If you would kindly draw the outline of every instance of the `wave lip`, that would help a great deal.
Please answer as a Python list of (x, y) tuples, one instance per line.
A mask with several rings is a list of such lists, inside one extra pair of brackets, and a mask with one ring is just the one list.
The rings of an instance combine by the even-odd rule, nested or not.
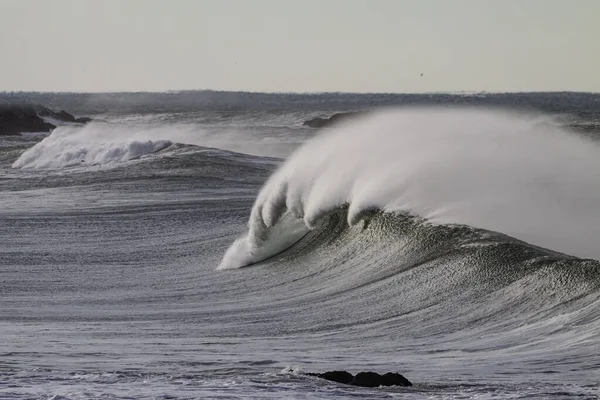
[(168, 140), (152, 140), (143, 138), (129, 137), (118, 131), (111, 131), (92, 125), (85, 127), (60, 127), (47, 137), (23, 153), (13, 164), (12, 168), (31, 169), (57, 169), (81, 165), (104, 165), (124, 162), (151, 154), (170, 146), (172, 142)]
[(307, 229), (313, 228), (324, 215), (349, 204), (347, 217), (350, 226), (360, 221), (368, 210), (406, 213), (424, 218), (432, 223), (465, 225), (503, 233), (538, 246), (577, 256), (600, 259), (600, 213), (596, 212), (600, 201), (600, 149), (595, 142), (564, 129), (549, 117), (504, 111), (460, 108), (448, 108), (386, 110), (339, 126), (318, 136), (296, 151), (267, 182), (255, 201), (249, 222), (249, 232), (228, 251), (219, 268), (235, 268), (259, 261), (263, 245), (274, 242), (265, 239), (274, 228), (284, 233), (291, 220), (281, 216), (290, 214), (301, 220)]

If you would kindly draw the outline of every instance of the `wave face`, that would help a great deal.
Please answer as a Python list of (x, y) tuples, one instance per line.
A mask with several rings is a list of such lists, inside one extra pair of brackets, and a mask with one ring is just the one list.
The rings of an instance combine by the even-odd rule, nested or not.
[(268, 181), (258, 196), (252, 210), (248, 234), (234, 243), (226, 253), (219, 268), (235, 268), (258, 262), (281, 251), (318, 224), (322, 217), (348, 204), (347, 223), (352, 226), (371, 210), (411, 214), (437, 224), (461, 224), (503, 233), (539, 246), (578, 256), (600, 259), (600, 214), (596, 211), (600, 200), (600, 148), (592, 141), (566, 130), (547, 117), (477, 109), (431, 109), (387, 110), (336, 128), (315, 138), (296, 151)]

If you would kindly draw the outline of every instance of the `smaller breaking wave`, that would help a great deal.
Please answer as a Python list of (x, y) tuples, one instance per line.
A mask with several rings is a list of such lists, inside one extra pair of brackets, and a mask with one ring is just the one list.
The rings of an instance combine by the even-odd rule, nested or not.
[(85, 127), (65, 126), (55, 129), (52, 134), (24, 152), (13, 164), (12, 168), (29, 169), (57, 169), (85, 165), (107, 165), (124, 162), (152, 154), (171, 146), (172, 142), (168, 140), (155, 138), (161, 135), (157, 132), (153, 132), (141, 127), (133, 130), (104, 124), (91, 124)]

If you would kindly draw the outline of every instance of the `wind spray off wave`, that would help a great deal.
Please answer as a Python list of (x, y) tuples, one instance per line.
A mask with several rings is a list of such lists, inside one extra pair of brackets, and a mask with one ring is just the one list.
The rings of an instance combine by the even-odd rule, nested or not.
[(145, 120), (140, 117), (141, 121), (135, 120), (134, 124), (119, 120), (115, 123), (94, 122), (85, 126), (62, 126), (56, 129), (46, 138), (27, 150), (13, 164), (13, 168), (28, 169), (57, 169), (82, 165), (111, 165), (146, 156), (166, 148), (175, 143), (208, 147), (254, 155), (280, 157), (289, 154), (304, 138), (296, 136), (292, 138), (284, 134), (267, 137), (259, 136), (254, 132), (242, 132), (232, 128), (216, 131), (187, 122), (167, 124), (159, 118)]
[(80, 165), (102, 165), (119, 163), (151, 154), (164, 149), (173, 143), (169, 140), (165, 140), (165, 132), (157, 129), (152, 130), (141, 126), (133, 130), (126, 130), (118, 126), (112, 126), (108, 124), (91, 124), (84, 127), (68, 126), (59, 127), (43, 140), (27, 150), (14, 163), (12, 168), (35, 169), (55, 169)]
[(266, 183), (255, 202), (249, 222), (249, 232), (233, 244), (224, 256), (219, 268), (236, 268), (260, 261), (283, 250), (316, 225), (323, 216), (347, 204), (349, 225), (354, 225), (368, 211), (376, 209), (388, 212), (409, 213), (439, 224), (462, 224), (503, 233), (539, 246), (581, 257), (600, 259), (600, 215), (597, 211), (600, 202), (600, 148), (595, 142), (566, 130), (547, 117), (477, 109), (404, 109), (383, 111), (338, 127), (320, 135), (296, 151)]

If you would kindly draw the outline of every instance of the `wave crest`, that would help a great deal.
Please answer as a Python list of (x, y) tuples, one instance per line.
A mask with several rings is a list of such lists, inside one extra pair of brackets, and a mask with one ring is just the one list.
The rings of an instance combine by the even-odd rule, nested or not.
[[(249, 232), (229, 249), (219, 268), (236, 268), (256, 262), (289, 246), (289, 240), (281, 240), (282, 234), (272, 235), (272, 231), (285, 232), (300, 220), (307, 230), (313, 228), (323, 216), (345, 205), (349, 205), (347, 217), (350, 225), (357, 223), (367, 211), (374, 209), (413, 214), (439, 224), (462, 224), (504, 233), (540, 246), (582, 257), (600, 258), (600, 214), (596, 212), (600, 199), (600, 151), (596, 143), (564, 129), (548, 117), (478, 109), (403, 109), (385, 111), (347, 123), (320, 135), (297, 150), (267, 182), (255, 202), (249, 222)], [(271, 251), (262, 253), (266, 245)]]
[(13, 164), (12, 168), (33, 169), (56, 169), (81, 165), (103, 165), (123, 162), (151, 154), (166, 148), (171, 145), (171, 141), (162, 139), (152, 140), (142, 137), (134, 132), (124, 131), (114, 127), (109, 127), (99, 124), (91, 124), (85, 127), (65, 126), (57, 128), (47, 137), (23, 153)]

